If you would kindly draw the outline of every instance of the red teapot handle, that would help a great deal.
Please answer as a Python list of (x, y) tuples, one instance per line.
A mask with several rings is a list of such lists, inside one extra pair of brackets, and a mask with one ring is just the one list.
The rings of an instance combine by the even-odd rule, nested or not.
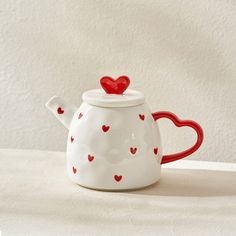
[(174, 154), (168, 155), (163, 155), (162, 159), (161, 164), (163, 164), (181, 159), (188, 156), (196, 151), (201, 145), (202, 144), (204, 135), (203, 136), (203, 131), (200, 125), (195, 122), (196, 121), (186, 120), (181, 120), (174, 114), (170, 112), (164, 111), (160, 111), (162, 112), (158, 112), (152, 113), (152, 115), (155, 121), (161, 118), (167, 118), (171, 120), (175, 125), (175, 126), (180, 127), (187, 126), (192, 128), (196, 131), (197, 135), (197, 140), (195, 144), (190, 148), (182, 152)]

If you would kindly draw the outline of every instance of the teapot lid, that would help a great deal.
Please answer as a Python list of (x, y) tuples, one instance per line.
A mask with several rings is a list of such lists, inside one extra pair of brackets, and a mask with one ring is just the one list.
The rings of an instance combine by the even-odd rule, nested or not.
[(129, 77), (125, 76), (120, 76), (119, 78), (115, 79), (112, 78), (108, 76), (106, 76), (100, 79), (100, 83), (103, 89), (96, 89), (87, 91), (83, 93), (82, 97), (83, 101), (88, 103), (92, 105), (104, 107), (124, 107), (135, 106), (141, 104), (143, 104), (145, 100), (144, 94), (141, 92), (135, 90), (127, 89), (130, 83)]

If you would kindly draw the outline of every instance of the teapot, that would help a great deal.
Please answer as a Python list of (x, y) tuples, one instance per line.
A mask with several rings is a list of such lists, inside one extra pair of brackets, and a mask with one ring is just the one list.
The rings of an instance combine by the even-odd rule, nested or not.
[[(67, 142), (67, 172), (71, 181), (85, 187), (93, 189), (110, 191), (117, 190), (124, 190), (141, 188), (153, 184), (159, 180), (161, 175), (161, 166), (166, 163), (172, 162), (188, 156), (197, 150), (201, 145), (203, 141), (203, 131), (199, 124), (190, 120), (180, 120), (175, 114), (165, 111), (161, 111), (152, 113), (147, 104), (143, 93), (139, 91), (128, 89), (130, 82), (128, 77), (124, 76), (114, 79), (106, 75), (100, 79), (101, 88), (83, 92), (82, 98), (83, 102), (79, 108), (66, 102), (61, 98), (56, 96), (52, 97), (45, 105), (69, 131)], [(156, 121), (163, 118), (169, 119), (178, 127), (188, 126), (197, 132), (197, 141), (192, 147), (180, 153), (168, 155), (163, 155), (162, 150), (161, 139), (158, 125)]]

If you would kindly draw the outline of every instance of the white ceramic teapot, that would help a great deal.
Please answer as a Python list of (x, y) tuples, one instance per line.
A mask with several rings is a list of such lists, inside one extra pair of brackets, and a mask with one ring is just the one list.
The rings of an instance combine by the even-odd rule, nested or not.
[[(197, 150), (200, 146), (203, 140), (203, 132), (200, 126), (194, 121), (181, 121), (173, 114), (169, 112), (160, 112), (152, 113), (145, 101), (144, 95), (138, 91), (127, 89), (130, 82), (127, 76), (121, 76), (116, 80), (106, 76), (100, 80), (103, 89), (97, 89), (84, 92), (82, 96), (83, 102), (79, 108), (73, 105), (68, 104), (60, 98), (54, 96), (48, 101), (46, 105), (51, 111), (69, 130), (69, 134), (67, 144), (67, 171), (70, 179), (74, 182), (82, 186), (94, 189), (107, 190), (116, 190), (135, 189), (150, 185), (159, 180), (161, 173), (161, 165), (173, 161), (186, 157)], [(183, 152), (170, 155), (162, 155), (162, 148), (158, 125), (156, 121), (160, 118), (167, 118), (173, 121), (177, 127), (188, 126), (194, 129), (197, 133), (197, 140), (194, 146)]]

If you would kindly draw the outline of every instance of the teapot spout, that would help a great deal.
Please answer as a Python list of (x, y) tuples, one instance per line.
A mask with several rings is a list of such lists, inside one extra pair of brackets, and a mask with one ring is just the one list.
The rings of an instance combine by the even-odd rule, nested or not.
[(66, 128), (69, 129), (71, 121), (77, 109), (75, 106), (66, 102), (61, 98), (56, 96), (53, 96), (45, 105)]

